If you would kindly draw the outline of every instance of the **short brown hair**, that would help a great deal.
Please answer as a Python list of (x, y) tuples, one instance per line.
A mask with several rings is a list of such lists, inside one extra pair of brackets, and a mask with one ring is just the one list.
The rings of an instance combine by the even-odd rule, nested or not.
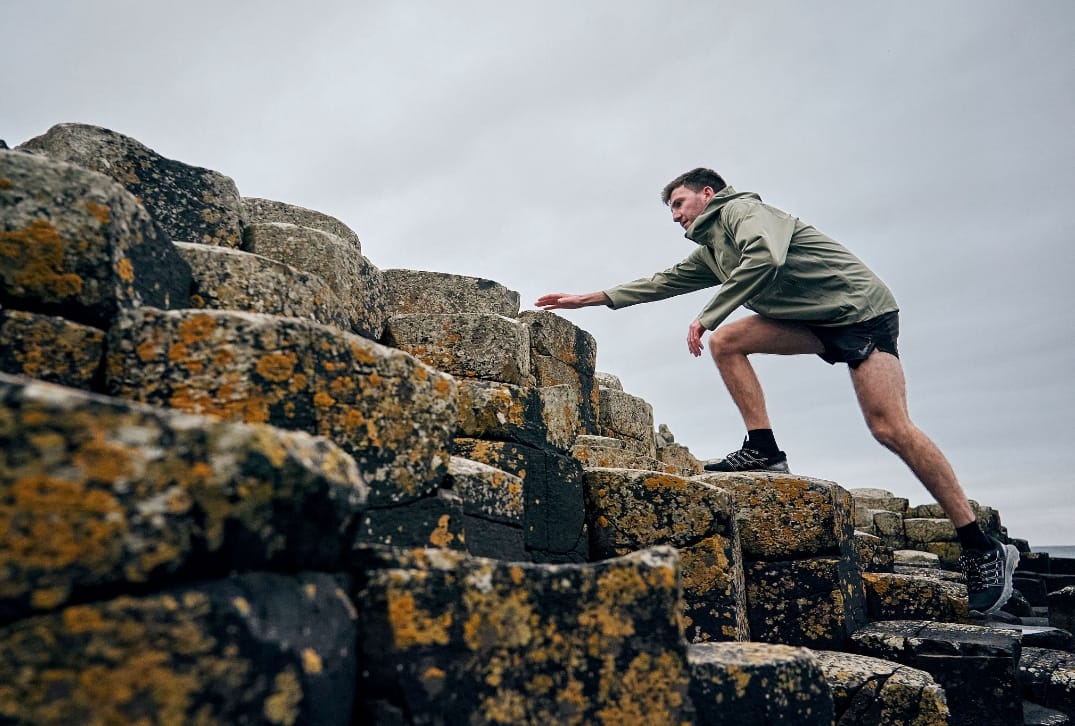
[(717, 193), (727, 186), (726, 182), (715, 170), (699, 167), (678, 176), (667, 184), (663, 189), (661, 195), (662, 202), (667, 205), (674, 190), (681, 186), (685, 186), (692, 191), (698, 192), (708, 186), (712, 188)]

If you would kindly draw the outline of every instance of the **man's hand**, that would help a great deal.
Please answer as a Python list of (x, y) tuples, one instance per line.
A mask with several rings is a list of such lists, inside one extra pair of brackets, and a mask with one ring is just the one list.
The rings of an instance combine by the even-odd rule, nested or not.
[(702, 343), (702, 337), (707, 330), (696, 318), (689, 326), (687, 338), (688, 348), (691, 354), (696, 357), (700, 356), (703, 348)]
[(599, 291), (577, 295), (562, 293), (553, 293), (544, 295), (538, 298), (534, 305), (545, 310), (566, 309), (576, 309), (582, 307), (598, 305), (608, 305), (611, 301), (603, 291)]

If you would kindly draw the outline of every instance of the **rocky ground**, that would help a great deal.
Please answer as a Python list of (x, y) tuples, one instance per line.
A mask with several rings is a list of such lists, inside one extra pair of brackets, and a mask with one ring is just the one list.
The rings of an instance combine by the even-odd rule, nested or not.
[(597, 371), (594, 338), (552, 312), (520, 311), (518, 294), (496, 281), (427, 271), (377, 269), (354, 231), (328, 215), (276, 201), (245, 198), (225, 175), (162, 157), (134, 139), (93, 126), (62, 124), (12, 150), (0, 149), (0, 722), (25, 724), (204, 723), (341, 724), (749, 724), (1064, 724), (1075, 715), (1075, 561), (1033, 553), (1025, 541), (1009, 538), (995, 509), (974, 504), (986, 531), (1023, 551), (1013, 600), (989, 622), (970, 619), (954, 530), (935, 505), (912, 506), (887, 492), (788, 474), (703, 474), (699, 463), (614, 376)]

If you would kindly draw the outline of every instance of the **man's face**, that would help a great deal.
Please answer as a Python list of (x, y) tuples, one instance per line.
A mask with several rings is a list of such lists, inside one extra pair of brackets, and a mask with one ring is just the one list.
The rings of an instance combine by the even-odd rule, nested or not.
[(686, 231), (694, 221), (706, 206), (715, 193), (711, 187), (707, 186), (699, 191), (694, 191), (685, 186), (678, 186), (671, 194), (669, 198), (669, 207), (673, 217), (673, 221), (682, 226)]

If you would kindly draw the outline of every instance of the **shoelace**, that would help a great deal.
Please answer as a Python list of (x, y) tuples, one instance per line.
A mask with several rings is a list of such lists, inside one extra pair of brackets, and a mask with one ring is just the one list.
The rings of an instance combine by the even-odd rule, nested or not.
[(729, 453), (724, 459), (734, 467), (753, 466), (766, 465), (765, 459), (759, 458), (753, 450), (747, 449), (742, 449)]
[(994, 550), (980, 555), (972, 554), (965, 554), (960, 557), (960, 564), (964, 574), (968, 590), (975, 591), (991, 586), (1001, 585), (1003, 581), (1003, 561), (998, 552)]

